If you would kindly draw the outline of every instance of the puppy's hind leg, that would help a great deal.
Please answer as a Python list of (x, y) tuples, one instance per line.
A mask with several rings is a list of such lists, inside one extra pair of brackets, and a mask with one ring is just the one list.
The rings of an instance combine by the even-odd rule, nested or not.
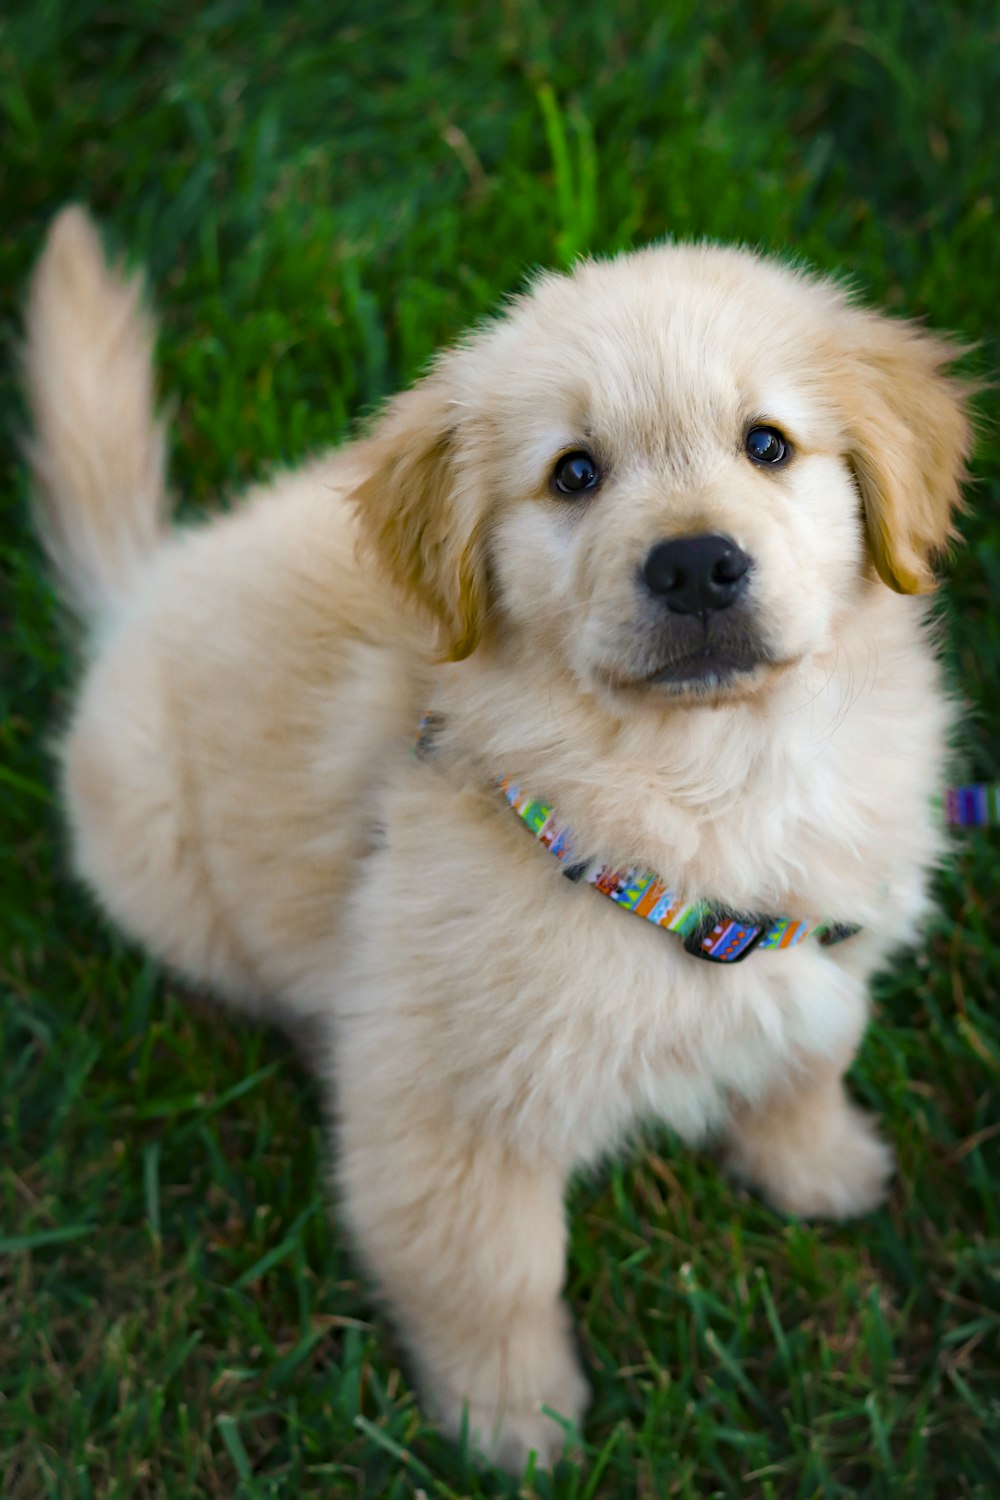
[(184, 764), (184, 742), (169, 688), (169, 669), (144, 630), (118, 640), (91, 667), (60, 751), (63, 799), (71, 829), (75, 869), (117, 925), (190, 980), (208, 985), (254, 1014), (263, 995), (262, 982), (219, 898), (204, 863), (197, 794)]
[(565, 1235), (561, 1174), (543, 1164), (528, 1164), (498, 1142), (477, 1139), (460, 1123), (387, 1103), (362, 1085), (345, 1088), (341, 1106), (341, 1181), (347, 1215), (366, 1261), (412, 1351), (429, 1409), (451, 1436), (458, 1436), (466, 1420), (472, 1443), (488, 1457), (519, 1476), (532, 1449), (544, 1466), (556, 1462), (566, 1442), (565, 1430), (542, 1411), (543, 1405), (578, 1423), (586, 1404), (587, 1390), (574, 1350), (567, 1309), (559, 1296), (564, 1274)]

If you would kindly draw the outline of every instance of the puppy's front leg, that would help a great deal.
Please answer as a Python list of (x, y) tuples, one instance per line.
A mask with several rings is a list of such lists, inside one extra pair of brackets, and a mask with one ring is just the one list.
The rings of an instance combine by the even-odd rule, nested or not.
[(366, 1089), (347, 1086), (341, 1094), (341, 1179), (347, 1215), (365, 1258), (412, 1351), (429, 1408), (450, 1435), (459, 1435), (466, 1412), (472, 1442), (493, 1460), (519, 1475), (532, 1448), (546, 1466), (557, 1460), (566, 1440), (564, 1430), (541, 1411), (543, 1404), (577, 1423), (586, 1405), (587, 1390), (574, 1350), (567, 1309), (560, 1296), (564, 1273), (565, 1235), (561, 1173), (541, 1162), (529, 1164), (500, 1142), (476, 1138), (469, 1126), (429, 1109), (429, 1101), (376, 1100)]
[(781, 1211), (804, 1217), (849, 1218), (872, 1211), (884, 1201), (893, 1168), (893, 1152), (880, 1137), (873, 1117), (853, 1104), (844, 1087), (842, 1062), (811, 1058), (758, 1102), (735, 1111), (729, 1139), (728, 1164), (734, 1172), (761, 1190), (770, 1203)]

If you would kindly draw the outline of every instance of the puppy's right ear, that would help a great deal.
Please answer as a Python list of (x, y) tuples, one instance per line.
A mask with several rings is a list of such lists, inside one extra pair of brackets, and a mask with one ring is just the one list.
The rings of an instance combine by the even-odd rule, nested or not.
[(482, 635), (488, 610), (486, 558), (483, 543), (484, 517), (472, 463), (458, 451), (458, 415), (442, 372), (434, 372), (411, 390), (391, 400), (370, 437), (362, 443), (359, 455), (365, 473), (353, 496), (363, 539), (395, 583), (433, 617), (440, 629), (444, 659), (458, 661), (472, 653)]

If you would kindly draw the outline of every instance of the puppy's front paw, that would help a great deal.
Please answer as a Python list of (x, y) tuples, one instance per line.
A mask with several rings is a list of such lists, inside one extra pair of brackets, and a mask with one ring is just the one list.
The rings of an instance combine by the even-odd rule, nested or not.
[(520, 1478), (533, 1451), (539, 1468), (551, 1468), (573, 1444), (564, 1426), (546, 1413), (554, 1411), (578, 1429), (589, 1401), (589, 1390), (572, 1349), (568, 1346), (551, 1350), (550, 1366), (537, 1394), (529, 1397), (510, 1388), (518, 1383), (501, 1380), (501, 1390), (495, 1394), (492, 1380), (486, 1382), (488, 1389), (478, 1395), (474, 1390), (465, 1398), (438, 1389), (431, 1398), (442, 1428), (455, 1439), (467, 1428), (470, 1444), (482, 1457)]
[(825, 1217), (841, 1221), (871, 1212), (885, 1200), (894, 1167), (894, 1154), (878, 1133), (875, 1118), (844, 1099), (836, 1110), (823, 1110), (815, 1120), (803, 1116), (793, 1121), (749, 1123), (731, 1140), (727, 1164), (734, 1173), (756, 1187), (780, 1211), (801, 1217)]
[(551, 1469), (567, 1451), (572, 1451), (573, 1440), (563, 1425), (547, 1414), (548, 1410), (556, 1412), (578, 1429), (588, 1402), (589, 1392), (581, 1376), (577, 1376), (574, 1387), (551, 1399), (543, 1398), (533, 1405), (508, 1406), (498, 1413), (490, 1408), (470, 1408), (468, 1416), (469, 1434), (473, 1447), (489, 1461), (517, 1477), (523, 1474), (530, 1455), (535, 1452), (537, 1468)]

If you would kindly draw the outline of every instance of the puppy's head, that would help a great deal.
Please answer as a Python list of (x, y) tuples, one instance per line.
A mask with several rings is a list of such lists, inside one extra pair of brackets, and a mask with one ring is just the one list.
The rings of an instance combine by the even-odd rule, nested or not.
[(423, 382), (391, 403), (370, 440), (357, 503), (363, 533), (393, 579), (438, 621), (445, 657), (466, 657), (486, 635), (572, 672), (582, 688), (658, 697), (732, 696), (761, 689), (778, 670), (830, 647), (843, 614), (856, 608), (876, 576), (899, 593), (925, 592), (933, 586), (932, 558), (949, 540), (969, 443), (965, 387), (946, 371), (959, 348), (916, 327), (853, 307), (842, 289), (740, 251), (706, 247), (665, 247), (541, 278), (503, 316), (442, 357)]

